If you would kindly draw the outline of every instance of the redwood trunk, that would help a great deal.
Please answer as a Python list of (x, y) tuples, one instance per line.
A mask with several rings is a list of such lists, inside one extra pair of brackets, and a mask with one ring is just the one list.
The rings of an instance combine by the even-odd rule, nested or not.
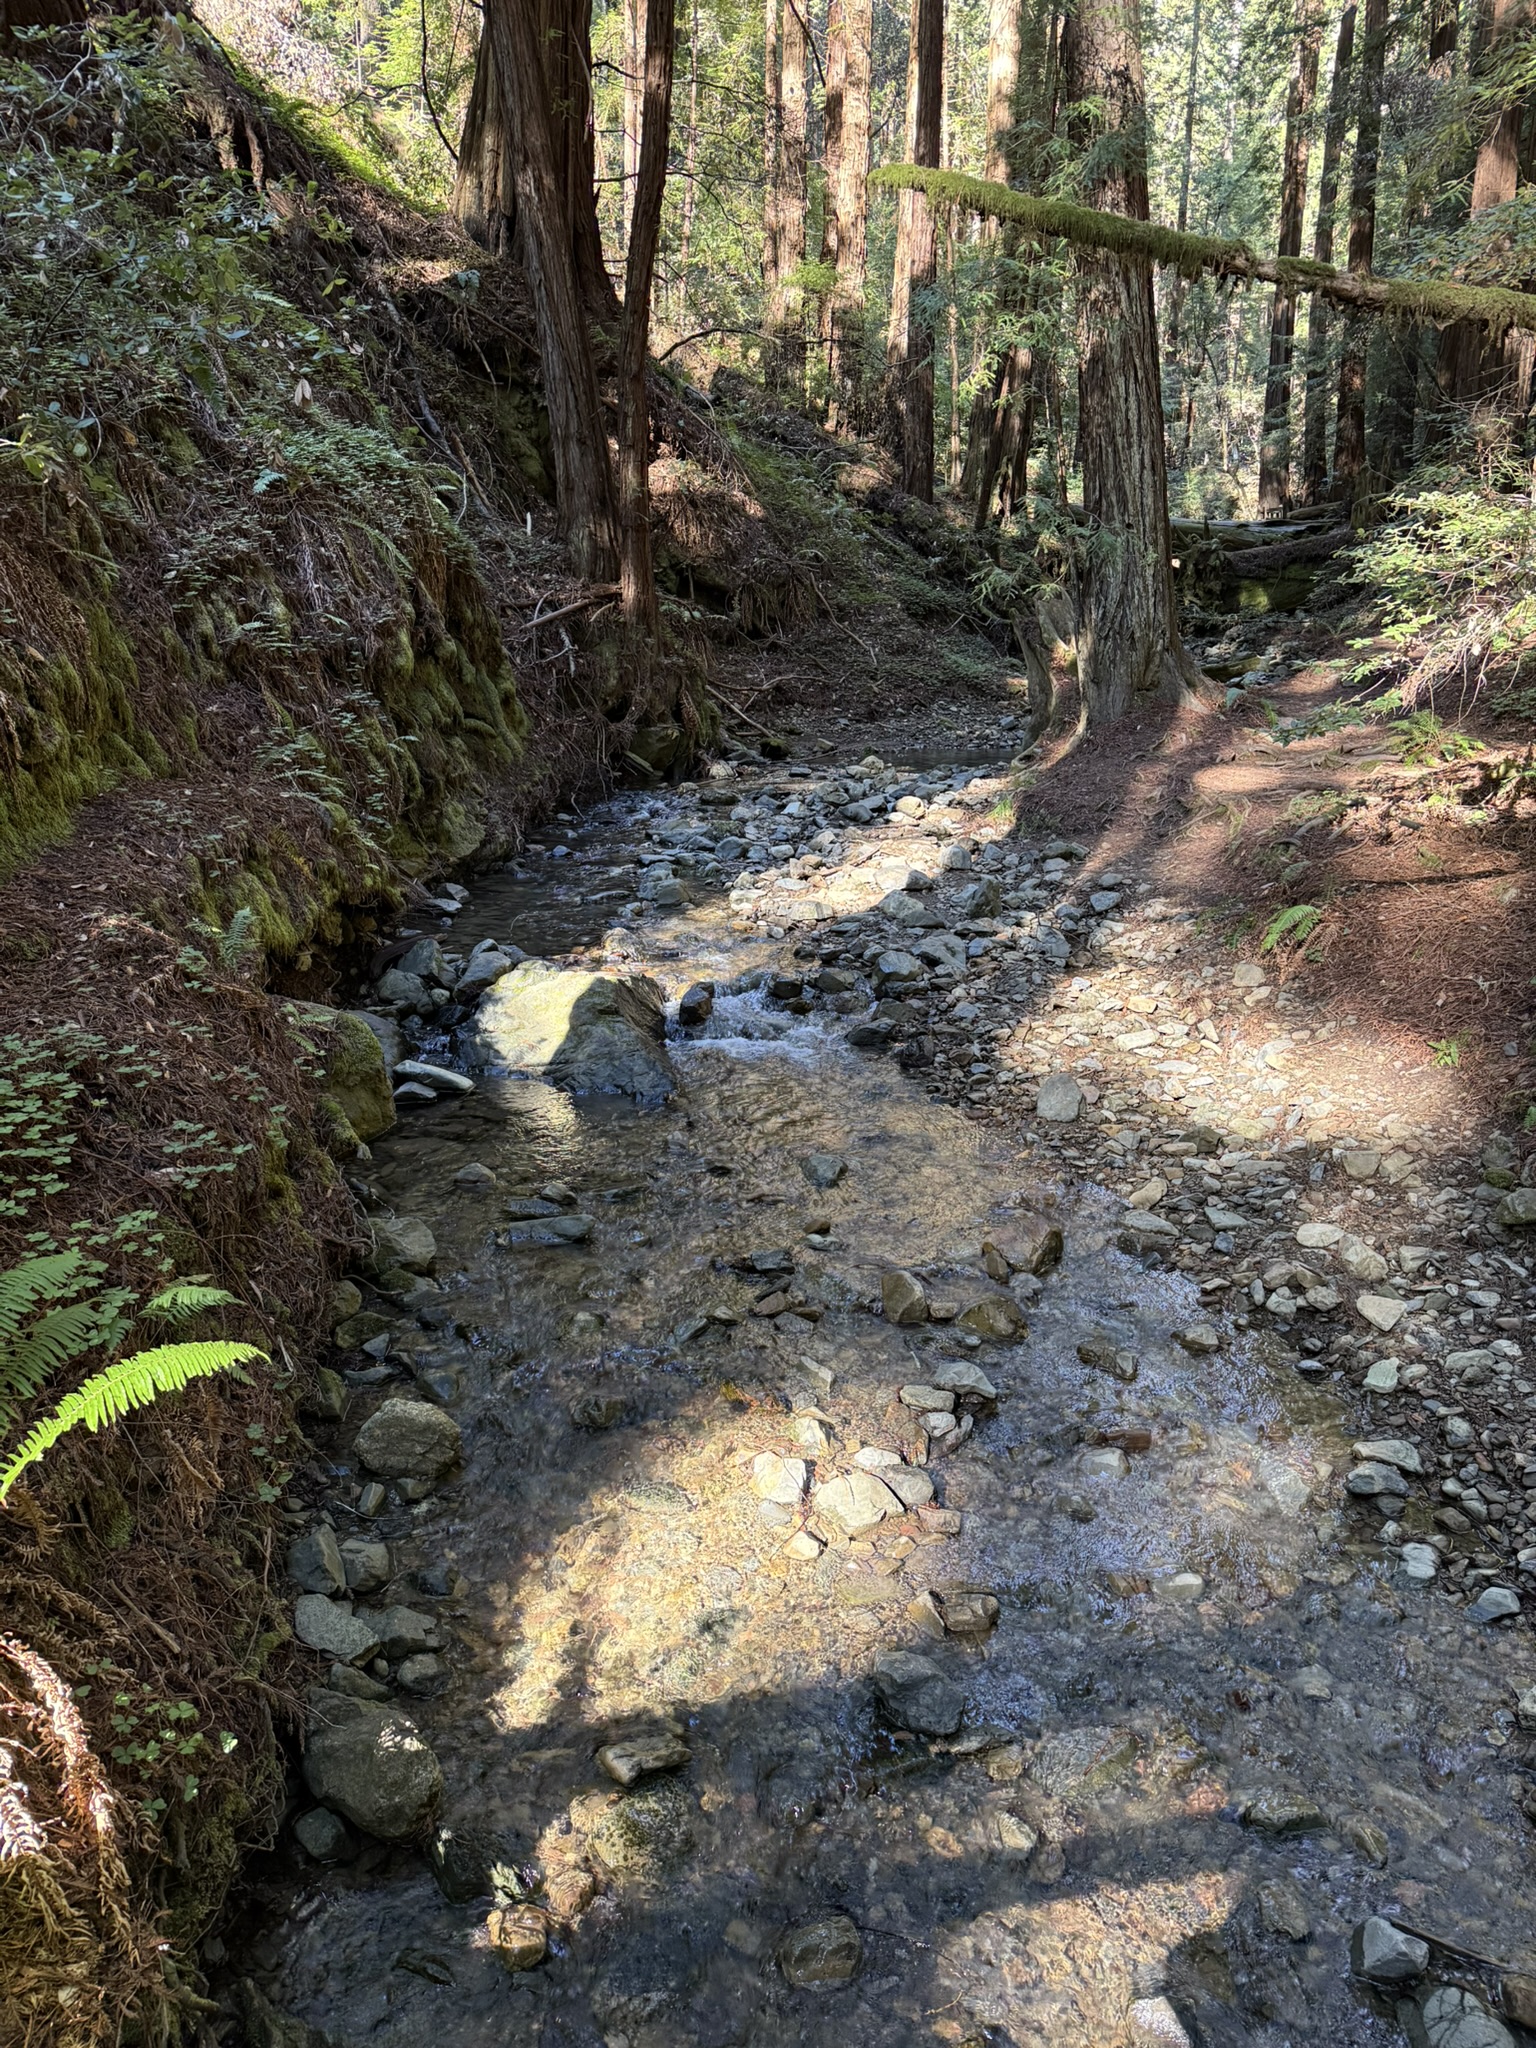
[[(1485, 397), (1506, 379), (1509, 356), (1502, 340), (1493, 343), (1480, 323), (1461, 321), (1446, 329), (1440, 345), (1440, 384), (1447, 397), (1466, 403)], [(1471, 216), (1513, 198), (1518, 188), (1521, 134), (1526, 110), (1524, 99), (1517, 98), (1500, 108), (1481, 139), (1475, 161), (1470, 202)], [(1530, 0), (1494, 0), (1475, 68), (1486, 68), (1530, 21)]]
[[(1373, 259), (1381, 122), (1381, 96), (1390, 18), (1389, 0), (1366, 0), (1360, 71), (1355, 153), (1352, 169), (1347, 267), (1353, 275), (1369, 274)], [(1340, 369), (1334, 467), (1335, 483), (1346, 502), (1352, 505), (1364, 486), (1366, 466), (1366, 368), (1370, 323), (1363, 315), (1350, 315), (1347, 320)]]
[(835, 284), (823, 303), (822, 332), (828, 355), (828, 422), (834, 429), (851, 430), (861, 411), (865, 273), (867, 257), (867, 178), (869, 170), (872, 0), (829, 0), (824, 112), (824, 141), (827, 197), (822, 259), (835, 267)]
[(621, 613), (631, 635), (652, 645), (659, 639), (660, 624), (650, 540), (648, 358), (651, 302), (667, 168), (674, 65), (674, 0), (644, 0), (646, 25), (639, 149), (620, 334), (619, 399), (619, 502), (622, 555), (620, 577)]
[(803, 291), (793, 280), (806, 256), (807, 146), (808, 115), (807, 86), (808, 35), (800, 9), (804, 0), (785, 0), (781, 42), (777, 152), (773, 173), (774, 190), (768, 210), (775, 229), (775, 269), (767, 297), (766, 375), (770, 383), (798, 392), (804, 380)]
[[(1084, 718), (1095, 727), (1127, 714), (1139, 697), (1174, 693), (1195, 674), (1181, 643), (1176, 621), (1167, 508), (1166, 462), (1151, 267), (1145, 258), (1080, 250), (1076, 254), (1079, 415), (1084, 504), (1090, 530), (1079, 582), (1077, 653)], [(1066, 22), (1063, 40), (1063, 92), (1067, 103), (1095, 108), (1093, 126), (1079, 121), (1077, 143), (1092, 150), (1097, 174), (1084, 182), (1087, 204), (1138, 219), (1148, 219), (1143, 77), (1136, 0), (1081, 0)]]
[[(1259, 472), (1258, 507), (1261, 518), (1280, 516), (1290, 505), (1290, 408), (1296, 293), (1277, 285), (1273, 299)], [(1287, 119), (1277, 255), (1294, 258), (1300, 255), (1310, 147), (1310, 130), (1319, 68), (1322, 22), (1315, 0), (1304, 0), (1297, 68), (1288, 97)]]
[(487, 0), (484, 32), (492, 41), (495, 68), (503, 82), (513, 144), (513, 168), (524, 258), (536, 316), (556, 478), (557, 508), (578, 575), (607, 582), (617, 574), (619, 552), (611, 468), (588, 329), (583, 313), (574, 242), (540, 56), (538, 15), (532, 0)]
[[(1333, 263), (1334, 227), (1344, 141), (1348, 126), (1350, 73), (1352, 69), (1356, 7), (1351, 0), (1341, 16), (1329, 96), (1313, 253), (1317, 262)], [(1303, 458), (1303, 501), (1315, 503), (1326, 489), (1328, 472), (1327, 423), (1328, 307), (1320, 297), (1313, 295), (1308, 311)]]
[[(934, 337), (930, 293), (936, 277), (936, 237), (933, 210), (924, 194), (900, 192), (891, 313), (887, 336), (887, 417), (900, 465), (902, 489), (926, 502), (932, 502), (934, 461)], [(943, 101), (944, 0), (913, 0), (909, 52), (907, 141), (912, 163), (937, 167), (940, 154)]]

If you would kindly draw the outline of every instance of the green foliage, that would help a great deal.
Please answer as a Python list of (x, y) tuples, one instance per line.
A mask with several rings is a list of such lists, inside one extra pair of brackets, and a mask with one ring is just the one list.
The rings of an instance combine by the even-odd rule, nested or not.
[(76, 1145), (75, 1110), (84, 1088), (75, 1071), (90, 1056), (104, 1050), (106, 1042), (68, 1025), (46, 1027), (26, 1036), (11, 1034), (0, 1039), (0, 1219), (22, 1219), (34, 1205), (64, 1190)]
[(1460, 1067), (1463, 1049), (1461, 1042), (1456, 1037), (1448, 1037), (1431, 1043), (1430, 1048), (1434, 1066), (1447, 1069), (1455, 1069)]
[(194, 1380), (250, 1362), (266, 1362), (265, 1354), (248, 1344), (225, 1342), (192, 1342), (163, 1346), (122, 1359), (91, 1377), (59, 1404), (52, 1414), (30, 1431), (0, 1472), (0, 1502), (25, 1470), (37, 1463), (66, 1432), (80, 1425), (97, 1432), (169, 1393), (180, 1391)]
[(1260, 954), (1272, 951), (1284, 940), (1297, 945), (1304, 944), (1320, 924), (1323, 914), (1320, 908), (1311, 904), (1299, 904), (1287, 907), (1278, 913), (1266, 928), (1260, 944)]
[(1480, 751), (1480, 743), (1465, 734), (1446, 726), (1435, 712), (1425, 709), (1392, 723), (1390, 727), (1395, 747), (1406, 765), (1422, 766), (1469, 758)]

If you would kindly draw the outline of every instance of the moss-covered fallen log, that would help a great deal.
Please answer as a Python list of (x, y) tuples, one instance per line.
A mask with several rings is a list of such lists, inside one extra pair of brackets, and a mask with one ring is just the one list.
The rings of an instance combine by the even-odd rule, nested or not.
[(871, 186), (922, 191), (934, 207), (955, 206), (1018, 226), (1033, 235), (1057, 237), (1074, 245), (1129, 257), (1138, 256), (1191, 277), (1203, 273), (1276, 284), (1296, 292), (1314, 292), (1357, 313), (1443, 323), (1465, 320), (1483, 323), (1495, 337), (1512, 327), (1536, 332), (1536, 295), (1495, 287), (1461, 286), (1422, 278), (1389, 279), (1343, 271), (1309, 259), (1264, 257), (1245, 242), (1204, 236), (1099, 211), (1065, 201), (1038, 198), (1002, 185), (955, 172), (910, 165), (887, 165), (871, 174)]

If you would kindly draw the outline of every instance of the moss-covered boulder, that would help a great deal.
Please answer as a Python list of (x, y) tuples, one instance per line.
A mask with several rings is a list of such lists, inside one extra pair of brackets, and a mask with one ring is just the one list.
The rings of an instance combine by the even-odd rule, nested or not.
[(325, 1100), (361, 1143), (369, 1143), (394, 1125), (395, 1113), (390, 1076), (380, 1037), (361, 1014), (310, 1002), (295, 1002), (290, 1005), (307, 1036), (312, 1036), (323, 1065), (322, 1083)]

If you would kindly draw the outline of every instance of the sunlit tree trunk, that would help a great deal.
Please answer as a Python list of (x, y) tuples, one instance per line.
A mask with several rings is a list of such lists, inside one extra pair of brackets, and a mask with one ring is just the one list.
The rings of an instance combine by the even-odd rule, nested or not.
[[(1315, 261), (1333, 263), (1334, 229), (1344, 143), (1348, 127), (1356, 10), (1352, 0), (1341, 15), (1328, 103), (1313, 250)], [(1302, 497), (1306, 503), (1317, 503), (1328, 483), (1328, 307), (1316, 294), (1309, 304), (1306, 358)]]
[[(898, 456), (903, 490), (932, 503), (934, 459), (934, 334), (930, 297), (936, 274), (936, 237), (933, 210), (924, 194), (900, 192), (891, 310), (887, 334), (887, 417)], [(911, 162), (938, 167), (943, 104), (944, 0), (913, 0), (909, 52), (907, 145)]]
[(804, 382), (803, 291), (793, 280), (806, 255), (808, 101), (807, 96), (808, 33), (801, 10), (805, 0), (785, 0), (782, 33), (780, 146), (777, 170), (778, 189), (775, 210), (778, 240), (778, 268), (770, 314), (770, 368), (775, 381), (797, 393)]
[(624, 67), (622, 184), (622, 216), (627, 244), (631, 229), (638, 175), (643, 107), (645, 53), (647, 45), (646, 0), (624, 0)]
[[(1151, 268), (1142, 256), (1076, 251), (1079, 423), (1087, 536), (1078, 592), (1078, 672), (1086, 721), (1097, 726), (1130, 712), (1138, 698), (1177, 695), (1182, 685), (1197, 680), (1177, 628), (1168, 523), (1166, 462)], [(1095, 111), (1076, 118), (1074, 139), (1083, 151), (1093, 150), (1083, 196), (1092, 207), (1146, 221), (1149, 214), (1139, 10), (1135, 0), (1077, 0), (1063, 34), (1063, 93), (1068, 104)]]
[(620, 602), (623, 620), (632, 637), (655, 645), (660, 626), (650, 538), (649, 458), (650, 432), (647, 374), (651, 301), (667, 170), (674, 62), (674, 0), (645, 0), (646, 35), (642, 61), (641, 128), (620, 334), (618, 394), (619, 506), (621, 538)]
[[(1473, 173), (1469, 211), (1471, 216), (1515, 198), (1519, 182), (1521, 134), (1528, 108), (1524, 97), (1515, 93), (1497, 110), (1480, 138)], [(1506, 352), (1504, 341), (1493, 342), (1479, 323), (1461, 321), (1448, 328), (1442, 336), (1439, 355), (1441, 387), (1448, 397), (1467, 403), (1486, 396), (1504, 382), (1515, 351)], [(1474, 71), (1485, 71), (1508, 50), (1512, 40), (1530, 25), (1532, 10), (1530, 0), (1494, 0), (1474, 56)]]
[[(1198, 104), (1197, 91), (1198, 87), (1202, 6), (1201, 0), (1193, 0), (1184, 108), (1184, 130), (1177, 226), (1181, 233), (1187, 230), (1190, 191), (1192, 183), (1195, 123)], [(1175, 276), (1170, 289), (1168, 323), (1170, 352), (1178, 348), (1180, 323), (1187, 282), (1182, 276)]]
[(684, 184), (680, 233), (676, 321), (679, 328), (685, 324), (690, 282), (693, 225), (696, 211), (698, 136), (698, 65), (700, 21), (698, 0), (691, 0), (689, 35), (689, 90), (687, 135), (683, 168)]
[[(1318, 0), (1303, 0), (1297, 65), (1288, 97), (1277, 255), (1284, 257), (1300, 256), (1305, 206), (1313, 103), (1316, 94), (1323, 24)], [(1290, 427), (1291, 371), (1297, 294), (1278, 285), (1273, 297), (1259, 471), (1258, 508), (1261, 517), (1276, 516), (1288, 508), (1291, 498), (1290, 467), (1291, 442)]]
[(763, 272), (765, 349), (770, 380), (776, 300), (781, 269), (779, 208), (781, 195), (781, 166), (783, 118), (780, 29), (783, 0), (765, 0), (764, 36), (763, 219)]
[[(986, 130), (983, 176), (991, 182), (1011, 183), (1013, 153), (1011, 146), (1018, 86), (1021, 39), (1021, 0), (989, 0)], [(998, 361), (991, 391), (978, 391), (973, 399), (959, 490), (977, 505), (976, 525), (985, 526), (990, 510), (991, 489), (996, 475), (995, 436), (992, 423), (996, 405), (1008, 378), (1013, 351), (1010, 347)], [(984, 247), (995, 248), (1001, 235), (998, 222), (988, 220), (982, 226)]]
[[(1355, 274), (1369, 274), (1373, 260), (1381, 128), (1381, 102), (1385, 57), (1390, 25), (1389, 0), (1366, 0), (1361, 54), (1355, 149), (1351, 176), (1348, 269)], [(1364, 486), (1366, 466), (1366, 367), (1370, 322), (1360, 315), (1347, 317), (1340, 367), (1334, 466), (1335, 482), (1345, 502), (1352, 505)]]
[(828, 422), (834, 429), (852, 429), (861, 413), (865, 274), (867, 258), (867, 178), (869, 170), (872, 21), (872, 0), (829, 0), (824, 111), (824, 142), (827, 194), (822, 260), (835, 268), (835, 284), (823, 301), (822, 330), (828, 354)]
[(521, 233), (520, 239), (537, 325), (556, 482), (557, 509), (578, 574), (593, 580), (613, 580), (618, 570), (618, 535), (610, 458), (601, 412), (589, 325), (583, 309), (576, 249), (540, 50), (540, 21), (533, 0), (487, 0), (483, 33), (491, 40), (512, 138), (513, 175)]

